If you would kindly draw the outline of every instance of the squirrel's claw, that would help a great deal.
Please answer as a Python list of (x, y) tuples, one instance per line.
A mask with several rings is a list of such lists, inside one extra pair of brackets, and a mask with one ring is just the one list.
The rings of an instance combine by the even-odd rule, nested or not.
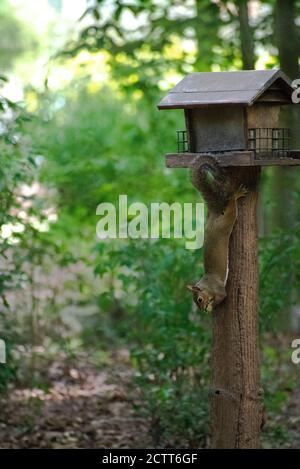
[(248, 188), (242, 184), (241, 184), (238, 189), (235, 193), (234, 195), (235, 195), (236, 200), (247, 195), (249, 192)]

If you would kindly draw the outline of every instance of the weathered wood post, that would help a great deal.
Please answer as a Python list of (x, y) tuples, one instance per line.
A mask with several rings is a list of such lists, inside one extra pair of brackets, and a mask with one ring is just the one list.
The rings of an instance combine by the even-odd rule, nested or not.
[[(185, 109), (186, 130), (178, 133), (178, 153), (167, 154), (166, 165), (173, 168), (200, 168), (210, 157), (218, 166), (227, 168), (227, 176), (236, 180), (249, 190), (247, 196), (238, 200), (238, 216), (230, 237), (228, 259), (229, 274), (225, 283), (227, 296), (213, 311), (212, 383), (210, 394), (211, 400), (212, 448), (256, 448), (260, 446), (259, 435), (262, 422), (262, 392), (260, 386), (260, 374), (258, 336), (258, 309), (257, 212), (257, 204), (260, 170), (262, 166), (300, 166), (300, 152), (289, 149), (289, 129), (279, 128), (279, 113), (281, 104), (291, 104), (292, 89), (290, 80), (280, 71), (276, 70), (206, 73), (194, 73), (187, 76), (169, 92), (158, 105), (159, 109)], [(200, 282), (191, 290), (200, 292), (201, 304), (210, 304), (211, 296), (216, 299), (215, 287), (223, 289), (217, 270), (226, 271), (211, 247), (214, 242), (228, 249), (228, 244), (223, 242), (214, 229), (209, 253), (213, 257), (205, 286)], [(219, 279), (213, 286), (208, 284), (212, 277)], [(206, 249), (205, 262), (209, 265), (209, 255)], [(215, 226), (221, 226), (218, 221)]]
[(258, 339), (258, 273), (257, 250), (257, 228), (256, 213), (258, 189), (258, 183), (260, 168), (235, 168), (231, 170), (239, 179), (251, 189), (248, 195), (238, 201), (238, 218), (231, 236), (229, 251), (229, 274), (227, 284), (227, 299), (217, 307), (213, 314), (212, 384), (211, 393), (212, 448), (258, 448), (260, 429), (262, 422), (262, 399), (260, 385), (260, 373)]

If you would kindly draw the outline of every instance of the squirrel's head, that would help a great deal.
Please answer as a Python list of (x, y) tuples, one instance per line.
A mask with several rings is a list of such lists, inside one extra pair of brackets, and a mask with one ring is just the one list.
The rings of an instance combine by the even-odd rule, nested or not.
[(214, 296), (210, 294), (206, 291), (202, 290), (198, 287), (195, 285), (187, 285), (188, 290), (192, 292), (193, 296), (193, 300), (200, 310), (204, 310), (208, 312), (212, 312), (214, 305)]

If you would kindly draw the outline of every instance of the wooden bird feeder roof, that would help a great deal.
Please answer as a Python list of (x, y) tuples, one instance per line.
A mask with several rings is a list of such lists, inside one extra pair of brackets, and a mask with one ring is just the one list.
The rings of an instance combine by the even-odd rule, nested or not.
[(206, 107), (216, 105), (221, 106), (233, 105), (250, 106), (256, 102), (260, 101), (281, 104), (287, 104), (291, 103), (291, 97), (293, 89), (291, 85), (291, 81), (281, 70), (256, 70), (224, 72), (203, 72), (191, 73), (184, 78), (162, 99), (158, 105), (159, 109), (186, 109)]

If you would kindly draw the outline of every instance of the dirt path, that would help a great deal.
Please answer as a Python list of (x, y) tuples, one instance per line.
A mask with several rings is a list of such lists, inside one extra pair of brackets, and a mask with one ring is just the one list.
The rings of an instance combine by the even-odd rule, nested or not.
[(125, 448), (150, 447), (147, 422), (135, 414), (132, 404), (137, 402), (136, 392), (132, 382), (132, 371), (124, 353), (120, 351), (111, 357), (112, 365), (101, 370), (81, 362), (77, 368), (71, 368), (61, 361), (52, 365), (48, 370), (49, 385), (46, 390), (27, 388), (11, 388), (7, 395), (0, 398), (1, 413), (0, 418), (0, 436), (1, 448)]

